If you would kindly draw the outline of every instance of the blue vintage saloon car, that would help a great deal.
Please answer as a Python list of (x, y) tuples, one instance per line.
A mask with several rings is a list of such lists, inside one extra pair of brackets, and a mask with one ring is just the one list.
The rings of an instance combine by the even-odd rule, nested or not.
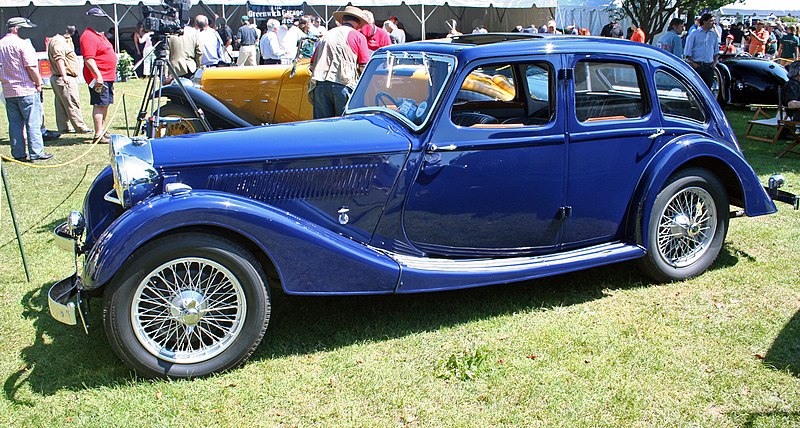
[(264, 337), (270, 316), (270, 292), (304, 295), (384, 294), (450, 290), (536, 278), (637, 259), (646, 274), (660, 281), (683, 280), (703, 273), (719, 255), (732, 215), (758, 216), (776, 212), (776, 206), (742, 155), (734, 133), (709, 90), (689, 66), (660, 50), (623, 40), (562, 36), (523, 39), (489, 35), (464, 37), (452, 42), (422, 42), (382, 48), (371, 59), (342, 117), (157, 139), (112, 137), (110, 166), (101, 172), (88, 190), (82, 212), (73, 211), (55, 234), (76, 257), (80, 272), (54, 285), (48, 294), (52, 316), (68, 324), (84, 323), (87, 298), (102, 297), (104, 326), (112, 347), (123, 360), (143, 376), (196, 377), (228, 369), (244, 362)]

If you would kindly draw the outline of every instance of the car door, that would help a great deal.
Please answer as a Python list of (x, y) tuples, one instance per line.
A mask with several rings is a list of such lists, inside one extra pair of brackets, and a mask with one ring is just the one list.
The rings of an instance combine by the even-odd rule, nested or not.
[(624, 232), (624, 223), (637, 182), (648, 161), (655, 152), (663, 131), (659, 117), (652, 108), (652, 96), (648, 88), (650, 70), (647, 60), (629, 56), (591, 54), (593, 55), (570, 55), (565, 58), (572, 75), (567, 92), (569, 96), (567, 126), (569, 133), (566, 203), (568, 214), (564, 227), (562, 245), (567, 249), (620, 239)]
[(565, 162), (563, 91), (556, 91), (556, 76), (561, 64), (559, 57), (523, 62), (484, 61), (468, 68), (458, 78), (460, 91), (451, 95), (427, 145), (424, 159), (408, 192), (403, 221), (406, 238), (419, 249), (433, 256), (456, 257), (505, 256), (540, 253), (555, 250), (560, 238)]

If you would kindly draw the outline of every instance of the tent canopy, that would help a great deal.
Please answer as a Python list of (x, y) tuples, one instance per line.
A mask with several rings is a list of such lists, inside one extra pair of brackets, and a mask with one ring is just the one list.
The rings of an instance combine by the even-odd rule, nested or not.
[(767, 16), (771, 14), (778, 16), (796, 16), (800, 15), (800, 1), (794, 0), (746, 0), (743, 2), (730, 4), (719, 9), (721, 14), (733, 16), (737, 15), (744, 16)]
[[(310, 6), (325, 6), (344, 7), (351, 2), (360, 7), (398, 6), (404, 3), (408, 6), (442, 6), (446, 4), (452, 7), (467, 7), (486, 8), (490, 6), (497, 8), (520, 8), (543, 7), (556, 7), (557, 0), (405, 0), (363, 0), (359, 1), (341, 0), (309, 0), (305, 1), (291, 0), (252, 0), (248, 3), (255, 5), (284, 6), (298, 6), (304, 3)], [(24, 7), (32, 4), (36, 6), (82, 6), (86, 4), (86, 0), (3, 0), (3, 7)], [(134, 6), (141, 2), (146, 5), (160, 5), (160, 0), (90, 0), (90, 4), (103, 5), (113, 5), (111, 4)], [(203, 3), (211, 5), (244, 5), (248, 0), (203, 0)], [(192, 0), (192, 5), (198, 4), (201, 0)]]

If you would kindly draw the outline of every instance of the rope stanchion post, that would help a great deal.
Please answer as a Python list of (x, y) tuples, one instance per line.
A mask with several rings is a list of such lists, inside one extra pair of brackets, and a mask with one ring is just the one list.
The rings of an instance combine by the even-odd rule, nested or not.
[(0, 159), (0, 175), (5, 191), (6, 197), (10, 212), (19, 248), (27, 281), (30, 283), (30, 274), (22, 240), (17, 221), (14, 207), (8, 183), (8, 179), (4, 167), (4, 162)]

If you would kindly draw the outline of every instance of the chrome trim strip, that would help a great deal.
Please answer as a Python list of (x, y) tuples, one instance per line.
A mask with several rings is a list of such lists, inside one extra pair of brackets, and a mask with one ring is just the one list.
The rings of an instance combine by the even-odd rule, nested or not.
[(401, 266), (416, 270), (446, 272), (507, 272), (530, 268), (536, 266), (544, 266), (564, 262), (568, 259), (578, 259), (590, 256), (596, 258), (599, 253), (613, 253), (631, 247), (631, 245), (620, 242), (615, 242), (569, 251), (546, 255), (495, 259), (482, 258), (478, 259), (444, 259), (409, 256), (390, 252), (385, 250), (373, 247), (374, 250), (382, 253), (396, 260)]

